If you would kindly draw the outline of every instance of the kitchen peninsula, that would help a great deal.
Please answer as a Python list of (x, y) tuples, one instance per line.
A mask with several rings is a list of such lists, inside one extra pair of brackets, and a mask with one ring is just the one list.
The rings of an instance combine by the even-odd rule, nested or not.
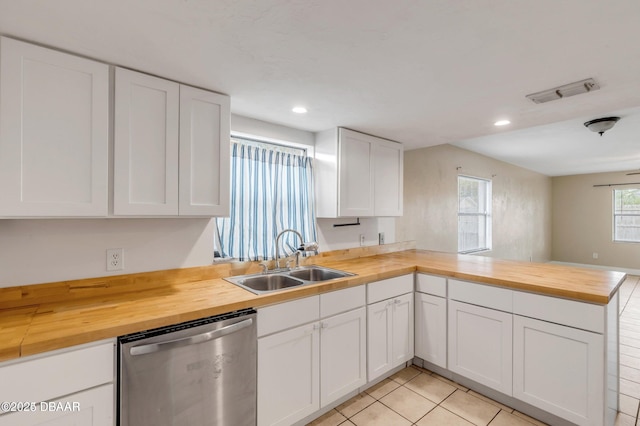
[[(226, 264), (177, 270), (161, 271), (0, 289), (0, 360), (10, 363), (20, 358), (145, 330), (250, 307), (262, 307), (390, 279), (415, 274), (416, 322), (421, 321), (418, 297), (424, 294), (438, 298), (445, 307), (446, 329), (438, 330), (448, 351), (445, 364), (425, 363), (456, 379), (465, 378), (498, 400), (502, 396), (523, 402), (571, 422), (581, 424), (611, 424), (617, 410), (618, 289), (625, 277), (625, 273), (586, 269), (550, 264), (510, 261), (485, 257), (416, 250), (411, 242), (328, 252), (304, 260), (309, 264), (317, 264), (358, 275), (258, 296), (226, 281), (224, 277), (259, 271), (257, 264)], [(493, 382), (492, 371), (477, 371), (472, 358), (478, 358), (482, 345), (471, 347), (465, 339), (476, 332), (473, 327), (490, 318), (485, 329), (487, 342), (495, 338), (502, 344), (499, 376)], [(560, 379), (568, 381), (569, 387), (589, 386), (583, 392), (571, 397), (565, 406), (553, 400), (557, 395), (552, 392), (542, 395), (537, 391)], [(558, 364), (544, 365), (555, 352)], [(416, 324), (416, 331), (426, 329)], [(416, 334), (416, 357), (419, 351)]]

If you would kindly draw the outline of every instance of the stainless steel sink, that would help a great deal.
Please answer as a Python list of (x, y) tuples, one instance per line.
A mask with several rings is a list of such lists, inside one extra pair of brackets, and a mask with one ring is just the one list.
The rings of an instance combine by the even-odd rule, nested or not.
[(312, 266), (310, 267), (303, 267), (299, 269), (293, 270), (289, 272), (289, 276), (301, 279), (307, 281), (324, 281), (339, 278), (345, 277), (354, 274), (347, 273), (343, 271), (331, 270), (331, 269)]
[(303, 282), (297, 279), (291, 278), (290, 276), (284, 275), (266, 274), (247, 278), (239, 282), (243, 287), (260, 292), (267, 292), (297, 286), (303, 284)]
[(321, 282), (356, 275), (348, 272), (317, 266), (305, 266), (288, 270), (271, 271), (267, 273), (246, 275), (224, 278), (228, 281), (256, 294), (260, 294), (287, 289), (307, 284), (312, 284)]

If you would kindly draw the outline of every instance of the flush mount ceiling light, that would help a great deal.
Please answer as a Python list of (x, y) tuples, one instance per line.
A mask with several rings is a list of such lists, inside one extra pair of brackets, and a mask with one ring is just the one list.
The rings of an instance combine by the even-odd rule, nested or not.
[(307, 113), (307, 109), (305, 107), (301, 106), (297, 106), (292, 108), (292, 112), (299, 114), (303, 114)]
[(601, 137), (604, 132), (611, 129), (620, 118), (621, 117), (604, 117), (606, 118), (601, 118), (588, 121), (583, 124), (590, 130), (599, 133)]
[(526, 95), (527, 98), (538, 104), (576, 95), (593, 91), (598, 90), (600, 87), (592, 77), (588, 79), (582, 80), (532, 94)]
[(510, 120), (504, 119), (503, 120), (499, 120), (494, 123), (495, 126), (505, 126), (509, 124), (511, 124)]

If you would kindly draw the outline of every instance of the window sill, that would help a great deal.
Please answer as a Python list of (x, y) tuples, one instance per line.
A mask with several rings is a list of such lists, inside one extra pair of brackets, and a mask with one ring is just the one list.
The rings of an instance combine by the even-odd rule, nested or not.
[(459, 251), (458, 254), (477, 254), (481, 253), (490, 252), (491, 250), (491, 248), (482, 248), (480, 249), (476, 249), (464, 251)]

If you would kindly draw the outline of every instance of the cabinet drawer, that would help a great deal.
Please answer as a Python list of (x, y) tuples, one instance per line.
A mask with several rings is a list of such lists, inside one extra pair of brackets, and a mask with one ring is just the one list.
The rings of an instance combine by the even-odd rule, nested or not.
[(546, 321), (599, 333), (604, 333), (605, 317), (605, 306), (586, 303), (516, 291), (513, 297), (513, 312), (520, 315)]
[(115, 341), (110, 340), (89, 346), (85, 345), (67, 350), (57, 351), (50, 354), (39, 355), (5, 363), (0, 366), (0, 383), (12, 385), (0, 387), (0, 401), (46, 401), (114, 381), (115, 351)]
[(488, 285), (479, 284), (468, 282), (449, 279), (448, 284), (449, 299), (460, 301), (475, 305), (487, 307), (507, 312), (513, 312), (513, 291)]
[(410, 274), (408, 275), (400, 276), (368, 284), (367, 287), (367, 304), (373, 303), (410, 292), (412, 292), (414, 287), (414, 274)]
[(436, 296), (443, 297), (447, 297), (447, 281), (445, 277), (423, 274), (419, 272), (416, 276), (416, 291), (429, 294)]
[(320, 295), (320, 317), (322, 318), (351, 310), (365, 305), (366, 301), (365, 290), (365, 285), (360, 285), (362, 286), (353, 287)]
[(310, 322), (319, 320), (319, 295), (305, 298), (266, 307), (258, 309), (257, 336), (259, 337), (279, 331), (298, 326)]

